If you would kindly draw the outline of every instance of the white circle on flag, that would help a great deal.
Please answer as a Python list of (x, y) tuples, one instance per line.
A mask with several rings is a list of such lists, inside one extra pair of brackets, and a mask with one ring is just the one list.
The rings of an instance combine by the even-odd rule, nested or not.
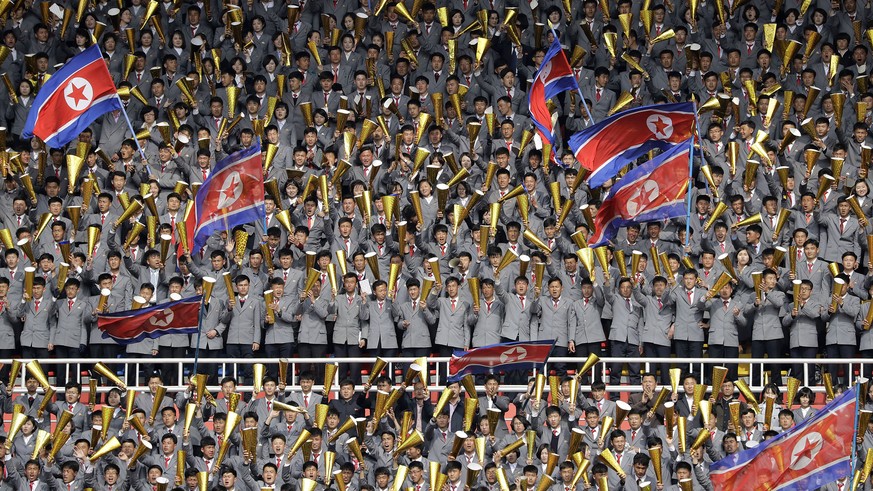
[(668, 117), (661, 114), (652, 114), (646, 120), (647, 128), (653, 133), (655, 137), (662, 140), (671, 138), (673, 131), (673, 121)]
[(174, 314), (173, 310), (168, 308), (156, 313), (150, 317), (149, 321), (152, 325), (160, 327), (165, 327), (172, 323), (174, 318)]
[(656, 199), (660, 192), (660, 190), (657, 182), (653, 180), (648, 180), (644, 182), (642, 186), (636, 189), (626, 202), (626, 209), (629, 216), (636, 216), (640, 210), (643, 209)]
[(524, 360), (527, 356), (527, 352), (524, 348), (519, 346), (515, 346), (504, 352), (499, 355), (500, 363), (510, 363)]
[(799, 439), (792, 450), (790, 468), (796, 470), (802, 470), (815, 460), (816, 455), (821, 451), (823, 444), (823, 437), (817, 432), (812, 432)]
[(73, 77), (64, 88), (63, 93), (65, 101), (70, 108), (75, 111), (81, 111), (88, 107), (91, 103), (93, 98), (93, 89), (91, 83), (87, 80), (81, 77)]
[(225, 178), (220, 188), (218, 206), (219, 209), (229, 207), (239, 199), (242, 193), (243, 186), (240, 174), (235, 171), (229, 173)]
[(551, 60), (541, 66), (539, 78), (544, 85), (549, 77), (552, 67), (552, 62)]

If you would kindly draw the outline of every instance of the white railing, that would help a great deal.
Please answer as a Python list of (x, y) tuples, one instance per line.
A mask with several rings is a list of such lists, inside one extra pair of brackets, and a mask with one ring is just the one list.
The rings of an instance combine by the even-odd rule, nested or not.
[[(862, 375), (869, 373), (873, 360), (860, 358), (844, 359), (813, 358), (805, 359), (785, 358), (781, 359), (723, 358), (613, 358), (605, 357), (600, 360), (591, 372), (585, 375), (581, 386), (582, 390), (588, 390), (594, 372), (605, 373), (612, 363), (638, 363), (642, 372), (654, 372), (663, 361), (677, 368), (703, 375), (708, 380), (711, 374), (711, 367), (715, 365), (745, 367), (745, 378), (756, 382), (749, 387), (756, 393), (761, 390), (765, 377), (761, 376), (771, 364), (778, 363), (786, 369), (794, 364), (813, 365), (844, 369), (851, 364), (851, 371), (844, 376), (845, 380), (852, 381), (856, 378), (856, 373)], [(96, 362), (104, 362), (117, 371), (122, 380), (134, 369), (138, 375), (144, 364), (161, 368), (175, 364), (176, 381), (164, 380), (165, 385), (170, 392), (187, 388), (187, 371), (193, 370), (193, 358), (121, 358), (114, 360), (75, 358), (61, 359), (40, 359), (43, 370), (48, 371), (55, 367), (66, 367), (69, 375), (63, 379), (82, 382), (84, 392), (87, 388), (88, 372)], [(301, 366), (320, 365), (327, 363), (357, 363), (366, 369), (375, 359), (371, 357), (351, 358), (320, 358), (314, 359), (288, 358), (288, 388), (298, 384), (297, 375)], [(278, 363), (278, 358), (248, 358), (231, 362), (221, 358), (204, 358), (199, 361), (201, 374), (204, 366), (210, 366), (210, 372), (220, 368), (222, 374), (237, 376), (242, 366), (263, 363), (269, 367)], [(435, 374), (446, 374), (449, 357), (430, 357), (429, 362), (429, 387), (437, 387), (439, 378)], [(415, 361), (412, 357), (383, 358), (388, 362), (386, 373), (398, 384), (402, 379), (402, 374), (396, 377), (396, 371)], [(620, 386), (609, 384), (607, 375), (603, 375), (609, 392), (641, 392), (640, 384), (628, 384), (625, 378)], [(551, 365), (562, 363), (571, 371), (584, 363), (584, 358), (553, 357), (549, 361)], [(825, 387), (805, 378), (816, 370), (811, 367), (795, 377), (801, 380), (803, 386), (809, 387), (815, 392), (823, 392)], [(527, 385), (501, 385), (501, 391), (507, 393), (519, 393), (527, 390)], [(25, 370), (23, 366), (14, 391), (23, 393)], [(136, 390), (147, 390), (146, 382), (141, 375), (138, 379), (144, 385), (130, 384)], [(252, 385), (238, 387), (238, 391), (251, 393)], [(358, 391), (362, 388), (365, 378), (355, 380)], [(100, 392), (109, 391), (113, 386), (99, 387)], [(316, 390), (322, 386), (321, 381), (316, 376)], [(11, 359), (0, 359), (0, 363), (9, 365)], [(338, 390), (339, 380), (334, 380), (333, 390)], [(215, 385), (209, 387), (209, 391), (217, 391), (219, 387)], [(780, 386), (784, 386), (784, 380), (773, 380)], [(21, 358), (22, 366), (31, 359)], [(544, 371), (550, 371), (548, 364)]]

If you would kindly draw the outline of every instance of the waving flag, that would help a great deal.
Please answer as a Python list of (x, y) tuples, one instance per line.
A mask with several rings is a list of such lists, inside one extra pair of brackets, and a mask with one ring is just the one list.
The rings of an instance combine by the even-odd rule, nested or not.
[(44, 84), (35, 98), (22, 132), (22, 138), (40, 137), (49, 147), (59, 148), (73, 140), (97, 118), (108, 112), (122, 108), (115, 86), (98, 46), (93, 45), (71, 59)]
[(595, 229), (588, 241), (594, 247), (605, 244), (616, 235), (619, 228), (634, 223), (684, 216), (686, 211), (684, 202), (689, 181), (689, 164), (691, 145), (690, 139), (638, 167), (634, 168), (613, 186), (597, 212), (595, 219)]
[(462, 351), (455, 351), (450, 361), (449, 368), (450, 380), (458, 380), (466, 374), (485, 374), (492, 373), (496, 370), (514, 370), (541, 369), (548, 359), (554, 345), (555, 340), (541, 340), (537, 341), (524, 341), (496, 344), (478, 348), (466, 352)]
[(554, 144), (552, 119), (546, 101), (567, 90), (579, 90), (578, 84), (561, 46), (556, 36), (545, 56), (540, 68), (535, 75), (529, 90), (529, 109), (532, 120), (538, 129), (541, 137)]
[(241, 150), (230, 155), (218, 162), (206, 180), (199, 189), (195, 198), (192, 213), (196, 223), (189, 237), (193, 244), (190, 250), (195, 253), (199, 251), (213, 233), (222, 230), (230, 231), (233, 227), (259, 220), (265, 219), (262, 157), (259, 144), (246, 149)]
[(844, 392), (814, 416), (788, 431), (766, 441), (758, 446), (727, 457), (710, 466), (710, 476), (715, 489), (739, 489), (753, 491), (802, 491), (820, 488), (843, 477), (851, 477), (854, 448), (854, 425), (857, 401), (857, 384), (852, 389)]
[(98, 315), (98, 329), (103, 330), (102, 338), (107, 339), (112, 338), (121, 345), (135, 343), (148, 338), (156, 338), (168, 334), (192, 334), (198, 332), (198, 318), (201, 296), (196, 296), (137, 310)]
[(653, 149), (665, 150), (688, 139), (692, 136), (695, 123), (695, 112), (693, 103), (672, 104), (638, 107), (616, 114), (572, 136), (569, 141), (569, 146), (582, 166), (589, 171), (588, 183), (591, 188), (600, 187), (608, 180), (616, 175), (621, 168)]

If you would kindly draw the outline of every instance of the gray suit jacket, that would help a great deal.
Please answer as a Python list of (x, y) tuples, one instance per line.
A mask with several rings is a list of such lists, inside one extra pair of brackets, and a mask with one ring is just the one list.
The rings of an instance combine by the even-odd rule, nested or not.
[(379, 302), (374, 298), (368, 298), (366, 303), (360, 311), (362, 324), (361, 338), (367, 340), (367, 349), (394, 349), (398, 348), (392, 312), (392, 300), (387, 298), (382, 303), (382, 308), (379, 307)]

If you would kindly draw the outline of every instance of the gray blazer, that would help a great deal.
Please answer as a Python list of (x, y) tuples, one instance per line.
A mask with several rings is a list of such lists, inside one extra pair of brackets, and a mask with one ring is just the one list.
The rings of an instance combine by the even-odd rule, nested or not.
[(336, 312), (336, 320), (333, 333), (333, 340), (334, 344), (352, 345), (357, 345), (359, 339), (363, 338), (362, 331), (362, 324), (361, 320), (367, 307), (362, 304), (362, 300), (360, 295), (354, 295), (350, 303), (347, 293), (338, 292), (335, 302)]
[[(704, 302), (705, 297), (701, 297), (698, 301), (698, 305), (701, 310), (708, 310), (710, 315), (709, 332), (709, 344), (733, 347), (739, 346), (738, 335), (738, 328), (745, 325), (746, 319), (742, 306), (742, 303), (735, 298), (730, 299), (726, 310), (723, 300), (719, 297)], [(740, 310), (737, 315), (734, 310)]]
[(492, 297), (490, 311), (484, 296), (480, 300), (480, 306), (478, 314), (471, 309), (468, 319), (468, 323), (473, 330), (472, 339), (472, 347), (481, 347), (499, 343), (503, 324), (504, 312), (504, 305), (497, 297)]
[(467, 317), (471, 311), (470, 305), (461, 299), (457, 299), (454, 310), (452, 308), (450, 299), (432, 292), (427, 301), (428, 308), (438, 313), (439, 317), (435, 341), (436, 345), (458, 348), (466, 348), (470, 346), (471, 336), (470, 331), (467, 327)]
[(788, 312), (782, 319), (782, 326), (790, 328), (789, 341), (789, 348), (792, 349), (800, 347), (818, 347), (818, 339), (817, 324), (827, 309), (827, 305), (822, 304), (821, 297), (812, 295), (805, 304), (803, 304), (799, 310), (797, 317), (792, 317), (793, 304), (787, 308)]
[(228, 322), (227, 337), (226, 344), (245, 344), (260, 343), (264, 317), (266, 308), (262, 297), (258, 297), (248, 294), (244, 306), (240, 296), (236, 296), (236, 302), (231, 310), (232, 316)]
[(56, 300), (54, 312), (57, 317), (57, 321), (52, 327), (50, 334), (50, 344), (61, 346), (77, 348), (82, 344), (86, 344), (88, 339), (87, 334), (86, 324), (93, 320), (91, 305), (84, 299), (74, 299), (71, 308), (67, 297)]
[(522, 301), (519, 295), (509, 293), (503, 289), (500, 280), (495, 283), (495, 293), (504, 305), (504, 320), (501, 332), (501, 337), (513, 340), (527, 341), (531, 339), (531, 330), (536, 327), (535, 320), (539, 312), (539, 303), (536, 302), (531, 292), (524, 296), (524, 303), (522, 306)]
[(418, 299), (414, 308), (411, 301), (403, 302), (396, 302), (392, 303), (394, 314), (394, 319), (398, 328), (403, 332), (401, 343), (403, 349), (412, 348), (431, 348), (430, 326), (434, 324), (437, 319), (433, 312), (427, 308), (421, 308)]
[(675, 304), (675, 328), (673, 340), (677, 340), (697, 342), (703, 342), (704, 338), (704, 330), (698, 325), (703, 319), (703, 310), (699, 308), (698, 300), (706, 294), (706, 290), (696, 287), (691, 290), (691, 299), (690, 299), (684, 286), (680, 284), (673, 288), (670, 295)]
[[(211, 298), (209, 305), (204, 305), (201, 309), (202, 314), (201, 333), (199, 344), (199, 349), (216, 350), (221, 350), (224, 344), (222, 336), (226, 329), (232, 314), (227, 308), (227, 301), (219, 298)], [(191, 348), (197, 348), (198, 336), (192, 334), (190, 345)], [(213, 330), (217, 330), (218, 335), (211, 339), (208, 338), (207, 333)]]
[(370, 298), (360, 311), (362, 324), (361, 338), (367, 340), (367, 349), (397, 349), (398, 345), (396, 337), (395, 328), (392, 313), (392, 300), (387, 298), (382, 303), (382, 308), (379, 307), (379, 302), (374, 298)]

